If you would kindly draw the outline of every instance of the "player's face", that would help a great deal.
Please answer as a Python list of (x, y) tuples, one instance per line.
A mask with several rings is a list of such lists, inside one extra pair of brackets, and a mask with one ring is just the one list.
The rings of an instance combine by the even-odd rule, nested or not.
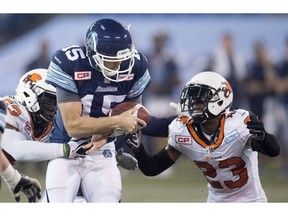
[(104, 63), (105, 67), (106, 67), (111, 70), (118, 71), (122, 62), (121, 61), (113, 62), (109, 62), (104, 60)]
[(51, 94), (44, 94), (44, 95), (41, 101), (41, 115), (49, 122), (53, 122), (55, 113), (56, 111), (56, 96)]
[(202, 100), (198, 99), (194, 100), (192, 100), (191, 107), (192, 105), (191, 109), (192, 107), (192, 113), (195, 114), (201, 114), (203, 113), (206, 106), (206, 102)]

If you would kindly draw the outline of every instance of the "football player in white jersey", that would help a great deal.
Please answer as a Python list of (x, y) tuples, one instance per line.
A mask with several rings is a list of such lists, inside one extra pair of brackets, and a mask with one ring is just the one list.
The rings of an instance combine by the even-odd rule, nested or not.
[[(8, 160), (5, 156), (0, 145), (0, 170), (0, 174), (4, 180), (7, 184), (16, 201), (19, 202), (20, 200), (20, 192), (23, 192), (27, 197), (29, 202), (36, 202), (37, 198), (39, 199), (41, 196), (40, 191), (41, 193), (41, 186), (38, 180), (22, 175), (15, 169), (12, 166)], [(6, 121), (6, 112), (7, 114), (6, 108), (3, 102), (1, 100), (0, 102), (0, 144), (1, 144), (2, 135), (3, 135), (5, 129)], [(1, 186), (0, 184), (0, 188), (1, 190)]]
[(271, 157), (279, 156), (280, 148), (275, 136), (265, 131), (263, 123), (251, 112), (241, 109), (230, 111), (229, 109), (233, 100), (233, 93), (230, 84), (221, 76), (217, 73), (209, 71), (205, 71), (194, 76), (185, 86), (181, 94), (180, 103), (182, 112), (188, 112), (188, 115), (183, 115), (175, 119), (169, 126), (169, 134), (168, 145), (153, 156), (146, 153), (137, 133), (131, 133), (126, 142), (134, 152), (140, 169), (146, 176), (156, 176), (175, 163), (175, 162), (182, 154), (195, 163), (203, 173), (208, 183), (208, 195), (207, 202), (267, 202), (267, 198), (261, 184), (258, 172), (258, 152)]
[(72, 143), (70, 145), (65, 143), (55, 145), (51, 145), (49, 139), (53, 125), (56, 108), (56, 89), (51, 85), (44, 82), (47, 75), (47, 69), (34, 69), (24, 74), (19, 80), (15, 96), (6, 96), (2, 98), (8, 110), (6, 120), (6, 131), (2, 138), (2, 147), (5, 154), (11, 163), (18, 161), (30, 161), (35, 162), (46, 161), (54, 158), (63, 157), (75, 157), (75, 150), (78, 144)]

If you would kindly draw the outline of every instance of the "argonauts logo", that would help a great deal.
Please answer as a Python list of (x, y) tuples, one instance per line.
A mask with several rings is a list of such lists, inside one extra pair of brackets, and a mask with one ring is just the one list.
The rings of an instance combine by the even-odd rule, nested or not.
[(103, 150), (103, 153), (102, 153), (105, 158), (112, 158), (112, 152), (108, 149)]

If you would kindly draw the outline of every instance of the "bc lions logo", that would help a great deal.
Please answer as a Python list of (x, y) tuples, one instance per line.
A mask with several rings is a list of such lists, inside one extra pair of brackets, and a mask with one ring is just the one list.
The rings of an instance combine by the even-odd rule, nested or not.
[(34, 73), (30, 75), (30, 73), (23, 81), (26, 83), (30, 81), (33, 83), (38, 82), (36, 81), (42, 80), (42, 76), (40, 74)]
[(222, 83), (224, 84), (221, 90), (224, 91), (224, 95), (227, 99), (229, 97), (232, 92), (232, 90), (231, 85), (227, 82)]

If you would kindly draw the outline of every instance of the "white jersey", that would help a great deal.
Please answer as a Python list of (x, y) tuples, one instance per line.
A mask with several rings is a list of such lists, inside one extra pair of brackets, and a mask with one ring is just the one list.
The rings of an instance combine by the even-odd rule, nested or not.
[(193, 123), (192, 119), (186, 116), (182, 116), (174, 120), (169, 127), (170, 133), (168, 143), (196, 164), (202, 171), (208, 182), (208, 188), (209, 190), (207, 202), (267, 202), (266, 196), (261, 184), (258, 173), (258, 153), (254, 151), (247, 145), (247, 141), (251, 135), (245, 125), (249, 119), (249, 112), (245, 110), (239, 109), (222, 117), (218, 134), (216, 138), (210, 142), (209, 137), (201, 133), (196, 132), (200, 130)]
[(13, 126), (16, 130), (6, 128), (4, 133), (2, 137), (2, 141), (1, 145), (5, 152), (9, 154), (8, 157), (10, 162), (17, 161), (29, 161), (38, 162), (50, 160), (55, 158), (64, 157), (64, 152), (62, 143), (56, 143), (50, 144), (49, 140), (52, 129), (52, 125), (48, 125), (44, 132), (36, 137), (34, 133), (34, 127), (32, 119), (28, 111), (18, 100), (11, 97), (4, 97), (2, 99), (5, 104), (7, 108), (7, 112), (6, 121), (7, 125)]
[(6, 124), (8, 124), (16, 128), (19, 132), (25, 136), (26, 140), (33, 140), (42, 142), (49, 143), (49, 137), (52, 129), (52, 125), (48, 125), (47, 129), (39, 136), (35, 138), (34, 131), (34, 126), (32, 121), (32, 117), (29, 113), (25, 106), (20, 103), (19, 101), (12, 97), (6, 97), (2, 98), (2, 100), (5, 104), (7, 108)]

